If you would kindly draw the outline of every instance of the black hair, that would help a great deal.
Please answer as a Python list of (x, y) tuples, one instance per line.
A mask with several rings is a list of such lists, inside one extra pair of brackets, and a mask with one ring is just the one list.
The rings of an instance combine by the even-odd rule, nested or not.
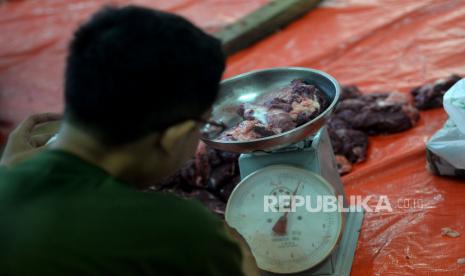
[(204, 32), (182, 17), (164, 12), (135, 6), (127, 6), (121, 8), (107, 7), (98, 12), (87, 22), (78, 28), (71, 43), (65, 74), (65, 111), (66, 119), (91, 133), (103, 142), (116, 145), (135, 141), (152, 132), (160, 131), (188, 119), (198, 118), (210, 108), (217, 95), (221, 78), (225, 65), (225, 58), (220, 41)]

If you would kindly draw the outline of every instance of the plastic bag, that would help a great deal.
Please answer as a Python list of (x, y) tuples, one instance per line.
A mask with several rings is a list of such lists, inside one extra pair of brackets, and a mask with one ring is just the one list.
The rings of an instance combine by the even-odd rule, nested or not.
[(433, 135), (427, 144), (427, 154), (428, 164), (431, 171), (436, 174), (441, 175), (465, 177), (465, 90), (465, 79), (462, 79), (449, 89), (444, 96), (443, 102), (444, 108), (449, 115), (449, 119), (442, 128)]

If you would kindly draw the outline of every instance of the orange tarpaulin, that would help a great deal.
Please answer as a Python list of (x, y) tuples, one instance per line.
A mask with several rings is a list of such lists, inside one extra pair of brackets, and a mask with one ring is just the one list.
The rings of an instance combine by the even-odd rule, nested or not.
[[(322, 6), (273, 35), (229, 59), (226, 77), (251, 70), (275, 66), (299, 66), (316, 68), (328, 72), (344, 84), (358, 84), (365, 92), (382, 91), (399, 91), (407, 93), (412, 87), (457, 73), (465, 76), (465, 0), (327, 0)], [(394, 207), (393, 213), (367, 213), (362, 228), (351, 275), (465, 275), (465, 265), (457, 264), (457, 259), (465, 257), (465, 183), (451, 179), (432, 176), (425, 168), (425, 142), (444, 122), (447, 116), (442, 109), (421, 112), (421, 120), (415, 128), (399, 134), (370, 138), (369, 160), (356, 166), (353, 172), (342, 178), (348, 195), (387, 195)], [(105, 1), (7, 1), (0, 5), (0, 120), (15, 123), (29, 113), (61, 109), (62, 73), (66, 48), (72, 29)], [(210, 31), (233, 21), (268, 1), (212, 0), (142, 1), (122, 1), (117, 3), (136, 3), (181, 13)], [(457, 238), (443, 237), (440, 232), (445, 226), (463, 234)]]

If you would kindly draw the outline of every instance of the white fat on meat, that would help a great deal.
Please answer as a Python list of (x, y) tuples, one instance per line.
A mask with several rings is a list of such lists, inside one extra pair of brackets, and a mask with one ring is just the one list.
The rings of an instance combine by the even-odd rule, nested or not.
[(221, 137), (231, 137), (235, 140), (240, 141), (244, 141), (256, 139), (262, 137), (254, 131), (254, 127), (257, 125), (262, 125), (261, 121), (255, 120), (246, 120), (244, 121), (243, 121), (237, 126), (224, 132)]
[(293, 102), (292, 105), (292, 110), (290, 111), (290, 115), (294, 120), (298, 117), (299, 113), (303, 112), (312, 113), (319, 110), (320, 109), (320, 105), (318, 101), (316, 99), (312, 100), (313, 99), (304, 98), (300, 103), (298, 102)]

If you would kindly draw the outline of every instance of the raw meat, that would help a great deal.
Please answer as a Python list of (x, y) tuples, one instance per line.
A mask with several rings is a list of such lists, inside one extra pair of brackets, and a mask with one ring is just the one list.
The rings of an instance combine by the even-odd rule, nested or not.
[(414, 99), (414, 104), (418, 109), (423, 110), (440, 107), (444, 106), (443, 105), (443, 96), (447, 90), (451, 87), (458, 81), (463, 77), (454, 74), (445, 79), (436, 81), (435, 83), (426, 84), (422, 86), (416, 87), (410, 91)]
[(394, 133), (403, 131), (412, 127), (419, 120), (419, 114), (417, 110), (408, 103), (408, 99), (402, 94), (398, 93), (375, 93), (352, 97), (342, 100), (336, 109), (334, 116), (346, 122), (349, 127), (364, 132), (369, 135), (374, 135)]
[(284, 132), (292, 129), (296, 127), (297, 125), (290, 113), (284, 111), (280, 109), (271, 109), (268, 113), (266, 118), (269, 125), (272, 129), (278, 129), (280, 133), (281, 132)]
[[(334, 113), (328, 121), (327, 126), (336, 159), (338, 173), (343, 174), (350, 172), (353, 164), (365, 160), (368, 143), (368, 135), (383, 134), (401, 131), (412, 127), (417, 121), (419, 117), (417, 109), (409, 104), (409, 100), (404, 94), (396, 93), (384, 93), (362, 94), (356, 86), (345, 86), (342, 90), (340, 102)], [(238, 161), (238, 154), (220, 151), (207, 147), (201, 142), (195, 157), (191, 160), (179, 171), (156, 186), (153, 190), (173, 192), (185, 197), (198, 199), (202, 202), (211, 210), (218, 214), (223, 215), (226, 203), (232, 191), (240, 180)], [(237, 111), (244, 120), (234, 129), (229, 129), (222, 134), (224, 139), (250, 139), (268, 135), (268, 131), (281, 132), (291, 129), (300, 124), (296, 120), (300, 113), (291, 112), (295, 109), (305, 109), (305, 99), (314, 97), (321, 106), (326, 107), (328, 103), (325, 98), (318, 98), (318, 93), (315, 87), (299, 81), (293, 81), (290, 85), (280, 90), (272, 97), (265, 100), (263, 105), (241, 105)], [(446, 235), (455, 235), (450, 232)]]
[(249, 103), (241, 104), (237, 109), (237, 114), (242, 117), (243, 121), (231, 128), (226, 130), (218, 136), (217, 140), (232, 141), (247, 141), (270, 136), (288, 131), (311, 120), (321, 113), (328, 105), (329, 101), (323, 93), (315, 86), (308, 84), (301, 80), (293, 80), (290, 85), (278, 90), (265, 95), (254, 103)]
[(241, 122), (235, 127), (225, 131), (220, 135), (219, 139), (225, 141), (244, 141), (257, 139), (265, 136), (275, 135), (275, 131), (268, 126), (263, 124), (260, 120), (245, 120)]
[(358, 87), (354, 85), (345, 85), (347, 86), (343, 86), (342, 89), (340, 97), (340, 101), (351, 98), (356, 98), (362, 95), (362, 94)]
[(348, 173), (352, 170), (352, 165), (347, 159), (344, 155), (336, 155), (335, 158), (337, 166), (338, 173), (341, 175)]
[(348, 173), (350, 169), (346, 162), (357, 163), (365, 160), (368, 143), (368, 135), (374, 135), (394, 133), (406, 130), (414, 126), (419, 118), (418, 110), (410, 104), (407, 96), (401, 93), (394, 92), (390, 93), (380, 93), (362, 94), (357, 86), (352, 85), (350, 86), (343, 86), (341, 94), (340, 101), (334, 113), (328, 121), (327, 126), (334, 152), (338, 157), (336, 160), (340, 174)]
[(187, 198), (193, 198), (199, 200), (211, 210), (220, 215), (223, 215), (226, 202), (234, 188), (240, 180), (238, 166), (238, 154), (220, 151), (208, 147), (204, 144), (200, 143), (195, 156), (185, 164), (183, 168), (178, 171), (173, 175), (152, 187), (151, 191), (164, 192), (171, 192)]
[(340, 128), (338, 129), (330, 129), (329, 132), (334, 153), (337, 155), (341, 155), (346, 157), (351, 163), (355, 163), (360, 162), (365, 160), (368, 143), (368, 136), (362, 132), (348, 128)]

